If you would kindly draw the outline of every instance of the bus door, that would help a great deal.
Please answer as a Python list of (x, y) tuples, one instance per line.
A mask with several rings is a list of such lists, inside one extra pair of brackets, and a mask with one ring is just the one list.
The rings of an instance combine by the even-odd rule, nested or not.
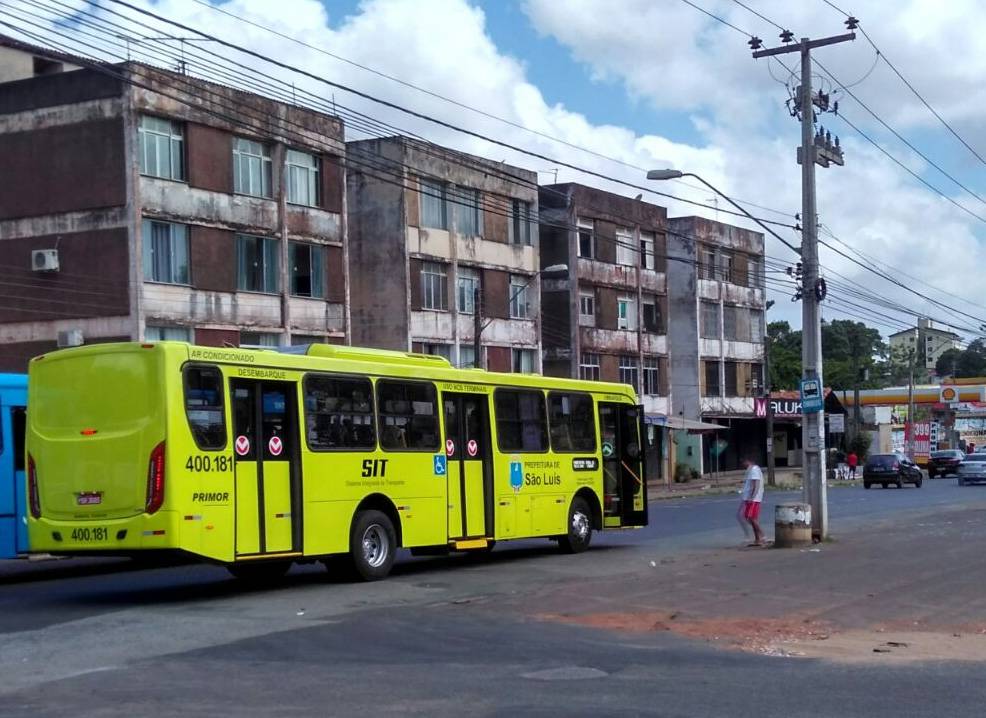
[(446, 442), (448, 497), (448, 534), (450, 539), (487, 537), (493, 535), (493, 490), (488, 401), (486, 394), (460, 394), (442, 392)]
[(236, 550), (238, 556), (301, 551), (301, 452), (296, 395), (297, 388), (295, 383), (231, 379), (233, 410), (235, 473)]
[(642, 526), (647, 524), (647, 508), (642, 439), (644, 435), (642, 424), (643, 411), (641, 407), (624, 404), (600, 402), (599, 407), (599, 417), (604, 487), (604, 526)]

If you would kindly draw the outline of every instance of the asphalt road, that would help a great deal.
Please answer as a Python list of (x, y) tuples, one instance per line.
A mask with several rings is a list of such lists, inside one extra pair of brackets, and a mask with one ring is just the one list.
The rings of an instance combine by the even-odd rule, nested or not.
[[(596, 628), (554, 620), (560, 615), (603, 612), (637, 615), (658, 605), (703, 606), (704, 613), (777, 615), (800, 596), (799, 581), (814, 580), (827, 608), (844, 605), (846, 613), (868, 596), (902, 616), (933, 617), (944, 610), (966, 624), (985, 617), (981, 547), (986, 540), (986, 487), (958, 488), (953, 480), (935, 480), (916, 490), (833, 488), (829, 493), (834, 541), (819, 553), (738, 549), (743, 537), (734, 517), (737, 496), (654, 502), (649, 527), (638, 531), (598, 535), (593, 550), (578, 556), (561, 556), (545, 541), (500, 545), (485, 562), (462, 557), (403, 561), (389, 580), (371, 585), (336, 582), (319, 565), (296, 567), (281, 586), (248, 591), (218, 567), (196, 565), (134, 570), (129, 563), (57, 562), (41, 565), (0, 563), (0, 716), (298, 715), (667, 716), (900, 716), (981, 715), (986, 693), (980, 661), (939, 661), (889, 665), (876, 660), (859, 663), (771, 656), (732, 650), (667, 631)], [(799, 499), (798, 494), (768, 492), (764, 515), (770, 524), (774, 503)]]

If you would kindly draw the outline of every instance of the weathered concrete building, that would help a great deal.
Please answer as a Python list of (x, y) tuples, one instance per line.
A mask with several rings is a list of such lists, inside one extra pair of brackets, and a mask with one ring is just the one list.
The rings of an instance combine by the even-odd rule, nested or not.
[(700, 435), (677, 431), (678, 461), (701, 471), (738, 468), (742, 454), (752, 451), (761, 456), (764, 450), (765, 423), (754, 415), (754, 398), (762, 395), (765, 323), (764, 236), (759, 233), (700, 217), (682, 217), (669, 219), (668, 259), (675, 268), (668, 276), (671, 321), (668, 337), (671, 349), (672, 416), (689, 421), (707, 420), (728, 428), (705, 436), (707, 440), (701, 443)]
[(201, 344), (284, 344), (305, 341), (347, 342), (349, 336), (345, 250), (345, 194), (343, 125), (338, 118), (133, 62), (78, 70), (66, 58), (1, 37), (3, 74), (0, 86), (0, 147), (4, 189), (0, 194), (0, 249), (3, 277), (0, 307), (0, 369), (23, 370), (28, 358), (65, 343), (183, 338)]
[(542, 294), (543, 316), (544, 374), (627, 383), (635, 387), (643, 405), (648, 426), (647, 463), (650, 479), (663, 475), (664, 435), (656, 426), (668, 415), (670, 403), (667, 321), (668, 316), (666, 243), (667, 215), (666, 208), (579, 184), (554, 184), (540, 187), (541, 265), (566, 264), (570, 269), (568, 280), (544, 280)]
[[(355, 344), (444, 355), (456, 366), (481, 365), (496, 371), (541, 372), (540, 354), (537, 207), (537, 178), (534, 172), (398, 136), (347, 143), (347, 176), (353, 339)], [(476, 289), (480, 297), (481, 357), (475, 357)]]

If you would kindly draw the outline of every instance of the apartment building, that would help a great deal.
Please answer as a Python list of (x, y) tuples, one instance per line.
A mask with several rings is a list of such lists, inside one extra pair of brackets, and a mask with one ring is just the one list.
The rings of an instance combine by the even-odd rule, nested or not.
[(639, 394), (648, 423), (648, 464), (652, 478), (661, 474), (662, 436), (656, 426), (669, 414), (669, 396), (667, 262), (667, 208), (579, 184), (569, 183), (541, 186), (539, 200), (541, 219), (541, 265), (545, 266), (565, 264), (570, 268), (568, 279), (545, 279), (542, 286), (544, 374), (632, 384)]
[(938, 360), (948, 349), (961, 349), (960, 336), (952, 331), (936, 327), (932, 321), (926, 318), (918, 318), (918, 325), (889, 335), (888, 340), (891, 356), (896, 361), (906, 363), (913, 361), (918, 379), (924, 381), (935, 377)]
[(721, 430), (700, 435), (677, 432), (678, 460), (704, 472), (738, 468), (743, 454), (753, 451), (758, 456), (764, 452), (765, 423), (754, 414), (754, 398), (762, 395), (764, 385), (765, 287), (763, 234), (708, 219), (692, 216), (668, 219), (668, 257), (676, 269), (667, 276), (672, 318), (668, 337), (671, 348), (673, 398), (671, 406), (672, 415), (686, 421), (701, 421), (722, 426)]
[[(539, 316), (540, 286), (537, 221), (537, 176), (534, 172), (400, 136), (347, 143), (347, 176), (353, 340), (355, 344), (443, 355), (459, 367), (482, 366), (494, 371), (541, 372)], [(477, 326), (481, 348), (476, 356)]]
[(345, 193), (343, 124), (338, 118), (138, 63), (123, 63), (86, 69), (69, 58), (1, 37), (0, 138), (5, 190), (0, 195), (0, 294), (0, 370), (24, 370), (28, 358), (60, 345), (125, 340), (182, 339), (206, 345), (275, 345), (315, 341), (349, 341), (348, 288), (345, 255)]

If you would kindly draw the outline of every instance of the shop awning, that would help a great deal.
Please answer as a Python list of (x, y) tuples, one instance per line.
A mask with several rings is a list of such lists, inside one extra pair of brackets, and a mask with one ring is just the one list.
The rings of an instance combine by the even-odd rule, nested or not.
[(717, 431), (730, 428), (724, 425), (687, 419), (682, 417), (674, 416), (669, 417), (663, 415), (645, 414), (645, 423), (662, 426), (676, 430), (685, 430), (695, 432)]

